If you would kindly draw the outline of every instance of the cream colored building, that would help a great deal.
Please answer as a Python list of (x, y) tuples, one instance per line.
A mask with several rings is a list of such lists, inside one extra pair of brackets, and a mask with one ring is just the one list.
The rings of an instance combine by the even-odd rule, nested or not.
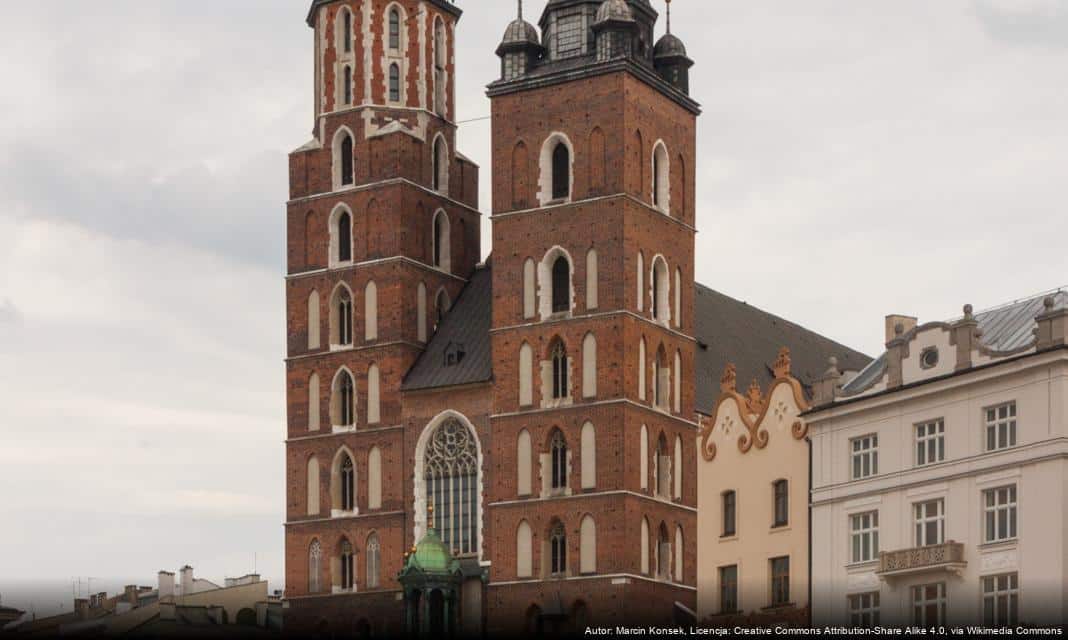
[(728, 365), (720, 384), (722, 393), (698, 437), (698, 545), (697, 556), (698, 620), (724, 616), (767, 616), (784, 621), (805, 619), (808, 602), (808, 446), (805, 440), (806, 428), (798, 416), (808, 407), (801, 383), (791, 375), (790, 352), (783, 348), (773, 366), (775, 378), (765, 392), (754, 379), (744, 395), (737, 391), (735, 365)]
[(887, 353), (853, 379), (844, 380), (833, 365), (817, 388), (814, 410), (805, 414), (812, 443), (813, 620), (817, 624), (1017, 625), (1063, 623), (1068, 617), (1068, 430), (1068, 293), (1060, 291), (974, 315), (969, 305), (961, 319), (916, 326), (916, 319), (899, 316), (887, 318)]

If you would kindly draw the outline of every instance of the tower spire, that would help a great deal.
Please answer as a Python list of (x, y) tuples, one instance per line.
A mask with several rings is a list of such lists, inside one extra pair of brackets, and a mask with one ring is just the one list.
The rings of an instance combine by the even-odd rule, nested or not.
[[(671, 35), (671, 0), (665, 0), (666, 4), (666, 23), (667, 33)], [(521, 0), (520, 1), (521, 6)]]
[(517, 0), (518, 6), (518, 19), (521, 20), (523, 19), (523, 0)]

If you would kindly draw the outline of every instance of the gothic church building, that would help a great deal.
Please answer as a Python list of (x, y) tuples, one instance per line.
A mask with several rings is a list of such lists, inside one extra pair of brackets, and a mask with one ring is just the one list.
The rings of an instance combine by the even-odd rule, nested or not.
[[(479, 168), (457, 151), (454, 51), (462, 9), (447, 0), (314, 0), (307, 19), (315, 34), (315, 120), (313, 140), (291, 154), (287, 255), (286, 627), (335, 635), (395, 635), (411, 628), (467, 634), (582, 629), (588, 624), (666, 623), (696, 606), (696, 450), (700, 416), (710, 414), (728, 353), (741, 375), (769, 383), (779, 346), (792, 347), (795, 371), (805, 384), (815, 380), (832, 354), (846, 367), (866, 364), (865, 356), (694, 282), (696, 129), (699, 106), (689, 95), (691, 62), (681, 41), (669, 33), (656, 38), (658, 12), (648, 0), (548, 0), (537, 28), (520, 17), (508, 25), (498, 50), (502, 75), (487, 88), (492, 104), (492, 257), (480, 264)], [(427, 554), (415, 547), (429, 539), (443, 543), (454, 588), (422, 591), (401, 586), (397, 576)]]

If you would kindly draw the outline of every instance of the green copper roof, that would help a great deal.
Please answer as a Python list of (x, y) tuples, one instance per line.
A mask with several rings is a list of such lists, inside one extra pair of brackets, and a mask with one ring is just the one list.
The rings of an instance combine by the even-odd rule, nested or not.
[(452, 556), (449, 550), (438, 535), (432, 526), (421, 541), (417, 544), (415, 552), (409, 556), (405, 568), (407, 570), (418, 569), (425, 573), (440, 574), (451, 574), (458, 569), (458, 563)]

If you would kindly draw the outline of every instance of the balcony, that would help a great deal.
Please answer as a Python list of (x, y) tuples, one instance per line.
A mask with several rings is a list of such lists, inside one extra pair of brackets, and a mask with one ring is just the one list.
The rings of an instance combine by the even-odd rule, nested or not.
[(960, 575), (967, 564), (964, 558), (964, 544), (950, 541), (937, 545), (905, 549), (888, 552), (880, 552), (879, 559), (879, 567), (876, 574), (885, 579), (892, 577), (927, 572), (943, 571)]

